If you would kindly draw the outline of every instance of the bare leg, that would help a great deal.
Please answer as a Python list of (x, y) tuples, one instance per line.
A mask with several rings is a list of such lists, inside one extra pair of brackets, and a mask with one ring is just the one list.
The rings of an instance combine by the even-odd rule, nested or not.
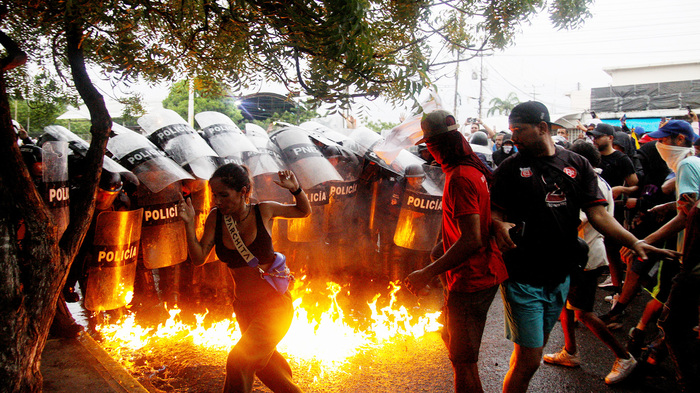
[(641, 317), (636, 327), (638, 329), (644, 331), (646, 328), (653, 320), (658, 318), (661, 313), (663, 309), (663, 303), (656, 299), (652, 298), (647, 304)]
[(591, 312), (583, 312), (576, 309), (576, 315), (578, 319), (584, 323), (589, 330), (593, 333), (607, 346), (612, 350), (617, 358), (628, 359), (629, 355), (628, 351), (619, 343), (606, 326), (604, 322), (594, 314)]
[(527, 391), (530, 381), (539, 367), (542, 356), (543, 347), (533, 348), (524, 347), (514, 343), (514, 350), (511, 356), (510, 362), (511, 366), (505, 377), (503, 387), (503, 393), (523, 393)]
[(564, 336), (565, 342), (565, 347), (566, 351), (570, 354), (575, 354), (577, 349), (576, 347), (575, 330), (574, 311), (566, 308), (566, 305), (562, 310), (560, 317), (560, 320)]
[(453, 364), (454, 373), (455, 393), (483, 393), (483, 390), (479, 375), (477, 363), (464, 363), (462, 364)]

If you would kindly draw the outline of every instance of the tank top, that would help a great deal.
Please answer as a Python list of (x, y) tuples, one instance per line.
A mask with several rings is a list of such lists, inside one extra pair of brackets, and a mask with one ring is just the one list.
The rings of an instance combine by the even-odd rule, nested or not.
[[(256, 237), (251, 244), (245, 245), (254, 256), (258, 258), (260, 264), (270, 264), (275, 260), (274, 251), (271, 238), (265, 227), (259, 209), (259, 205), (253, 205), (256, 221), (257, 232)], [(226, 263), (228, 267), (234, 269), (248, 266), (248, 265), (237, 249), (230, 249), (224, 245), (222, 235), (223, 231), (228, 232), (228, 229), (224, 229), (223, 217), (217, 208), (216, 212), (215, 243), (215, 251), (217, 256), (221, 261)]]

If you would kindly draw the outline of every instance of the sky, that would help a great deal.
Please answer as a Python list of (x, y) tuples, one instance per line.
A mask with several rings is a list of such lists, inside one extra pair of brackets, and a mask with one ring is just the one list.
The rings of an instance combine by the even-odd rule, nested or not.
[[(546, 14), (541, 14), (522, 26), (512, 45), (483, 58), (483, 69), (478, 58), (460, 64), (458, 92), (460, 99), (456, 112), (457, 118), (478, 117), (479, 75), (484, 75), (482, 99), (482, 115), (487, 122), (492, 121), (498, 128), (505, 127), (503, 117), (486, 118), (489, 102), (493, 97), (504, 98), (513, 91), (521, 101), (535, 99), (546, 104), (552, 114), (567, 114), (581, 108), (571, 108), (567, 93), (580, 89), (608, 86), (612, 78), (602, 70), (613, 67), (700, 61), (700, 0), (596, 0), (590, 9), (592, 16), (579, 29), (560, 31), (553, 28)], [(409, 112), (410, 103), (405, 107), (394, 108), (378, 100), (365, 103), (370, 119), (398, 123), (400, 114)], [(439, 75), (434, 75), (445, 108), (454, 112), (455, 69), (443, 69)], [(148, 108), (158, 107), (167, 94), (167, 86), (141, 88)], [(122, 95), (102, 86), (106, 96)], [(281, 92), (279, 88), (271, 87), (270, 91)]]
[[(592, 16), (578, 30), (560, 31), (553, 28), (546, 15), (542, 14), (523, 27), (510, 47), (483, 58), (483, 71), (485, 75), (482, 110), (485, 117), (491, 97), (505, 98), (510, 92), (515, 92), (521, 101), (534, 99), (545, 103), (552, 114), (564, 114), (578, 111), (582, 108), (571, 108), (567, 93), (580, 89), (609, 86), (612, 78), (603, 70), (607, 68), (693, 61), (700, 61), (700, 0), (597, 0), (590, 9)], [(462, 99), (457, 111), (459, 118), (478, 117), (478, 99), (479, 93), (478, 80), (471, 80), (472, 74), (478, 75), (481, 70), (478, 60), (474, 59), (461, 67), (459, 92)], [(454, 82), (446, 80), (441, 88), (453, 91), (449, 96), (447, 108), (453, 111)]]

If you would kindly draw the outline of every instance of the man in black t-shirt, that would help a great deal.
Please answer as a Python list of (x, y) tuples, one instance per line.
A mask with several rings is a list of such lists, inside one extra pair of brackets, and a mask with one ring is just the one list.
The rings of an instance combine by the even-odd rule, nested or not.
[[(579, 222), (579, 209), (584, 211), (593, 227), (606, 236), (613, 237), (646, 259), (646, 253), (652, 251), (667, 254), (637, 239), (620, 225), (605, 209), (605, 200), (599, 190), (595, 173), (589, 163), (579, 155), (555, 146), (550, 135), (550, 127), (560, 127), (550, 122), (548, 109), (539, 102), (530, 101), (516, 105), (508, 118), (513, 133), (512, 139), (520, 152), (504, 162), (496, 171), (491, 193), (493, 225), (499, 247), (503, 252), (510, 278), (501, 284), (506, 318), (506, 334), (515, 343), (509, 370), (504, 380), (503, 392), (525, 392), (532, 377), (539, 367), (544, 346), (568, 295), (569, 273), (573, 268), (574, 251), (577, 246), (577, 229)], [(618, 372), (629, 373), (636, 363), (633, 359), (629, 364), (619, 364)]]
[(593, 138), (594, 143), (598, 148), (601, 154), (602, 163), (600, 167), (602, 171), (601, 175), (613, 189), (613, 195), (615, 199), (622, 193), (629, 194), (630, 190), (629, 188), (635, 186), (638, 182), (638, 178), (631, 160), (625, 153), (615, 150), (613, 146), (614, 134), (614, 129), (611, 125), (603, 123), (598, 123), (594, 129), (586, 133), (589, 137)]

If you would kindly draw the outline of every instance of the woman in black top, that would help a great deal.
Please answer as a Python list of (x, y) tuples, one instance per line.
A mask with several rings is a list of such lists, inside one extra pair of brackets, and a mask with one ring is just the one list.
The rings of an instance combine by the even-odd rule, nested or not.
[(261, 381), (275, 392), (301, 392), (292, 380), (291, 369), (284, 358), (276, 351), (276, 346), (289, 329), (293, 315), (293, 305), (289, 292), (281, 294), (264, 279), (258, 269), (249, 266), (235, 246), (233, 238), (224, 223), (224, 216), (232, 218), (243, 242), (251, 253), (260, 260), (259, 268), (267, 272), (275, 258), (270, 233), (274, 217), (301, 218), (309, 215), (311, 211), (310, 205), (294, 174), (290, 171), (280, 171), (278, 185), (289, 190), (294, 195), (296, 204), (286, 205), (275, 202), (264, 202), (254, 205), (250, 205), (251, 181), (247, 168), (236, 164), (226, 164), (216, 170), (209, 182), (215, 205), (207, 218), (201, 240), (196, 238), (194, 221), (195, 213), (191, 200), (180, 200), (179, 213), (186, 225), (189, 255), (195, 266), (205, 262), (212, 249), (216, 249), (217, 257), (229, 266), (235, 285), (233, 306), (242, 336), (228, 355), (224, 392), (251, 392), (255, 374)]

